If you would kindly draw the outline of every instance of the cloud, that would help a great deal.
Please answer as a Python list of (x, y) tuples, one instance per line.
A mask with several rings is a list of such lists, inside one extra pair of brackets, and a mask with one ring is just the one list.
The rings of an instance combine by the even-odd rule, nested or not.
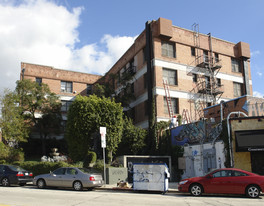
[(72, 67), (78, 69), (79, 71), (98, 74), (103, 74), (107, 72), (113, 65), (124, 53), (133, 43), (136, 37), (132, 37), (124, 36), (123, 37), (117, 36), (112, 36), (108, 34), (102, 37), (99, 43), (87, 45), (79, 49), (73, 51), (74, 58), (73, 58), (71, 63)]
[(262, 75), (262, 73), (261, 72), (257, 72), (257, 75), (261, 77)]
[(100, 42), (96, 42), (92, 44), (86, 45), (80, 48), (76, 48), (76, 44), (80, 41), (79, 38), (78, 28), (80, 25), (80, 16), (84, 8), (80, 7), (73, 8), (71, 11), (65, 7), (58, 5), (55, 1), (47, 0), (33, 0), (17, 1), (13, 0), (9, 1), (5, 0), (0, 0), (0, 49), (0, 89), (6, 88), (15, 89), (15, 81), (19, 79), (20, 69), (20, 63), (25, 62), (53, 66), (57, 68), (75, 70), (89, 73), (104, 74), (127, 49), (134, 41), (135, 37), (128, 37), (112, 36), (108, 34), (103, 36)]
[(260, 54), (261, 52), (258, 50), (250, 52), (251, 57), (253, 57)]
[(257, 91), (253, 91), (253, 96), (257, 97), (264, 98), (264, 94)]

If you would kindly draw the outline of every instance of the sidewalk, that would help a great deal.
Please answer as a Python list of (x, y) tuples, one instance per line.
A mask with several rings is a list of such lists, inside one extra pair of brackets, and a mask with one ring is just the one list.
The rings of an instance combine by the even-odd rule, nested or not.
[[(106, 184), (101, 187), (99, 188), (96, 188), (96, 190), (106, 190), (121, 191), (134, 191), (133, 188), (129, 187), (130, 188), (121, 187), (117, 187), (117, 185), (115, 184)], [(176, 182), (169, 182), (169, 187), (168, 192), (171, 193), (177, 193), (178, 191), (178, 183)]]

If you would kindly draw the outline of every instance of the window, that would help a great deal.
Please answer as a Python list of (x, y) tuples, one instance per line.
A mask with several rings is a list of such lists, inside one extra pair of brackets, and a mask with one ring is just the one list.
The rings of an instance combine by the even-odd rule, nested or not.
[(67, 112), (68, 111), (70, 106), (72, 103), (72, 101), (68, 101), (62, 100), (61, 103), (62, 104), (61, 109), (62, 112)]
[(231, 171), (233, 172), (232, 175), (233, 176), (249, 176), (247, 174), (239, 171)]
[[(171, 103), (173, 111), (174, 114), (178, 114), (179, 112), (179, 99), (177, 98), (171, 98)], [(167, 101), (165, 96), (164, 99), (164, 113), (167, 114), (168, 114), (168, 106)]]
[(56, 169), (53, 173), (53, 174), (58, 175), (64, 175), (65, 173), (66, 168), (58, 168), (60, 169)]
[(40, 86), (42, 83), (42, 78), (40, 78), (36, 77), (36, 81)]
[(163, 42), (161, 43), (162, 45), (161, 44), (162, 50), (162, 56), (176, 58), (176, 54), (175, 43), (167, 42)]
[(206, 88), (210, 89), (211, 87), (210, 77), (206, 76), (205, 77), (205, 84)]
[(3, 174), (4, 166), (5, 165), (0, 165), (0, 174)]
[(223, 170), (221, 171), (220, 171), (213, 173), (213, 176), (214, 178), (219, 177), (226, 177), (231, 176), (231, 171)]
[(78, 174), (77, 170), (76, 170), (73, 168), (68, 168), (66, 172), (67, 175), (77, 175)]
[(178, 85), (177, 78), (177, 70), (174, 70), (163, 68), (163, 80), (167, 81), (167, 84), (172, 85)]
[(219, 57), (218, 53), (215, 53), (215, 62), (219, 62)]
[(91, 95), (92, 93), (92, 84), (87, 84), (87, 95)]
[(209, 52), (204, 50), (203, 52), (204, 62), (207, 63), (209, 62), (208, 53)]
[(217, 82), (216, 83), (218, 87), (221, 87), (221, 79), (219, 78), (216, 79)]
[(72, 82), (61, 81), (61, 92), (63, 92), (72, 93), (73, 87), (72, 86)]
[(206, 105), (208, 107), (212, 106), (212, 103), (211, 102), (207, 102)]
[(191, 55), (194, 56), (195, 56), (196, 52), (195, 51), (195, 47), (191, 47)]
[(129, 67), (126, 69), (125, 67), (125, 71), (130, 74), (134, 75), (136, 71), (136, 68), (134, 58), (129, 62)]
[(242, 96), (242, 84), (234, 82), (233, 83), (234, 93), (234, 97), (238, 97)]
[(192, 73), (193, 82), (197, 83), (197, 74)]
[(235, 72), (241, 72), (241, 68), (240, 61), (238, 59), (232, 58), (231, 57), (231, 61), (232, 71)]

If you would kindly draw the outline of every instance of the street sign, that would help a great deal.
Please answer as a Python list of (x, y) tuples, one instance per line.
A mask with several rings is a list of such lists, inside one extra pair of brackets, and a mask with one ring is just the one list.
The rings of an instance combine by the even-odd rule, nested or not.
[(106, 148), (106, 135), (105, 137), (106, 133), (106, 127), (100, 127), (101, 141), (101, 146), (102, 148)]
[(106, 140), (106, 135), (105, 137), (106, 133), (106, 127), (100, 127), (101, 141), (101, 147), (103, 148), (103, 152), (104, 166), (104, 184), (106, 184), (106, 175), (105, 160), (105, 156)]

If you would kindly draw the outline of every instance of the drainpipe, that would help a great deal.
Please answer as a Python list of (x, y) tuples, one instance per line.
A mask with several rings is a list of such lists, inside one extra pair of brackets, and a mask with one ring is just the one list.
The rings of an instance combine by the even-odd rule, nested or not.
[(22, 80), (24, 80), (25, 67), (24, 69), (23, 67), (22, 72)]
[(152, 66), (153, 52), (152, 36), (151, 23), (153, 22), (149, 21), (145, 23), (146, 37), (146, 50), (147, 70), (147, 80), (148, 100), (148, 121), (149, 125), (148, 134), (149, 132), (148, 142), (149, 150), (152, 151), (153, 151), (154, 147), (156, 150), (157, 141), (156, 139), (154, 140), (153, 141), (152, 126), (154, 122), (153, 123), (155, 117), (153, 115), (153, 99), (154, 101), (153, 92), (153, 68)]
[(241, 114), (246, 117), (248, 116), (243, 112), (237, 111), (239, 112), (232, 112), (228, 114), (227, 118), (227, 122), (228, 138), (229, 146), (230, 162), (230, 166), (232, 169), (233, 165), (234, 167), (233, 162), (232, 148), (231, 144), (230, 129), (229, 119), (232, 114), (238, 114), (240, 118), (240, 116)]

